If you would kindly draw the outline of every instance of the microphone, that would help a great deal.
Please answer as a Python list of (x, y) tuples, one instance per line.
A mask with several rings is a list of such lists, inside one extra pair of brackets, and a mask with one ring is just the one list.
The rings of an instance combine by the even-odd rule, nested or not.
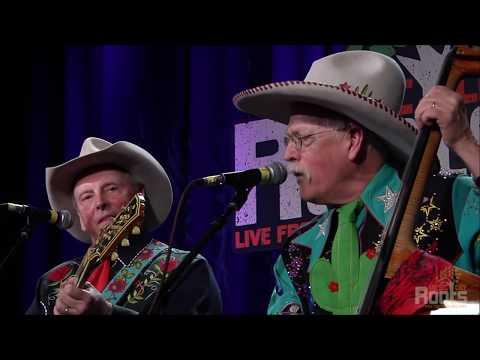
[(278, 162), (274, 162), (267, 166), (243, 171), (223, 173), (218, 175), (207, 176), (196, 180), (197, 184), (205, 186), (214, 186), (228, 184), (237, 187), (241, 186), (244, 187), (252, 187), (258, 184), (281, 184), (287, 179), (287, 170), (284, 165)]
[(3, 203), (5, 204), (0, 204), (0, 208), (8, 210), (6, 211), (14, 213), (24, 216), (30, 216), (32, 219), (40, 221), (45, 221), (55, 225), (62, 229), (66, 229), (70, 228), (73, 224), (73, 218), (71, 214), (68, 210), (54, 210), (42, 209), (29, 206), (25, 205), (21, 205), (12, 203)]

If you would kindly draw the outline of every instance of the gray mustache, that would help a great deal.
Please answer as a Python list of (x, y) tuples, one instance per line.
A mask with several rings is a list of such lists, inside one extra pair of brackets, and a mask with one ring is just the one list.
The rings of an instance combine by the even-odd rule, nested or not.
[(297, 165), (293, 164), (287, 164), (287, 171), (295, 176), (303, 175), (304, 176), (308, 176), (308, 172)]

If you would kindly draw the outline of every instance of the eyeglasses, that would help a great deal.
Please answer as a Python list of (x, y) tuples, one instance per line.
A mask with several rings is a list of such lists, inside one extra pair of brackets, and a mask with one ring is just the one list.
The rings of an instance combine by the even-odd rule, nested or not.
[(333, 129), (329, 130), (326, 130), (302, 136), (286, 135), (284, 138), (284, 143), (286, 148), (288, 146), (290, 142), (293, 142), (294, 146), (295, 146), (296, 150), (301, 150), (303, 146), (307, 147), (310, 146), (313, 142), (314, 139), (313, 136), (323, 134), (335, 131), (337, 131), (337, 129)]

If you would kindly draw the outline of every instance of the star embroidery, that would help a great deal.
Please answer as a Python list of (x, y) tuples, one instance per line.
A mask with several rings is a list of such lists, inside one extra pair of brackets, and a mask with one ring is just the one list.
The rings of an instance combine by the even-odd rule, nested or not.
[(325, 225), (323, 223), (318, 225), (319, 227), (319, 232), (318, 232), (316, 237), (315, 240), (321, 236), (325, 236), (326, 235), (325, 230)]
[(431, 220), (427, 220), (427, 221), (430, 225), (430, 231), (441, 231), (441, 227), (443, 223), (443, 221), (438, 217), (435, 219)]
[(415, 228), (414, 233), (414, 238), (418, 247), (419, 242), (425, 237), (426, 237), (430, 236), (424, 232), (423, 226), (426, 224), (422, 224), (421, 226)]
[(397, 196), (398, 196), (398, 192), (396, 193), (391, 190), (388, 185), (387, 185), (385, 189), (385, 194), (380, 196), (376, 197), (377, 200), (383, 202), (384, 204), (384, 213), (386, 213), (392, 209), (395, 204)]
[(435, 197), (432, 196), (429, 201), (429, 204), (426, 204), (421, 207), (420, 211), (425, 213), (426, 215), (427, 220), (430, 214), (431, 210), (436, 209), (440, 209), (440, 208), (436, 206), (433, 202), (433, 198)]

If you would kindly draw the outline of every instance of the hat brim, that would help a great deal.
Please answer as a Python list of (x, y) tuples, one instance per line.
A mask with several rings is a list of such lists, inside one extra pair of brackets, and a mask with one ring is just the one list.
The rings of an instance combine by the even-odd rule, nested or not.
[(144, 222), (145, 231), (152, 230), (164, 222), (170, 211), (173, 199), (171, 183), (165, 171), (155, 158), (146, 151), (134, 144), (122, 140), (104, 149), (90, 154), (73, 159), (55, 167), (46, 168), (46, 185), (48, 198), (52, 209), (65, 209), (70, 211), (74, 220), (73, 226), (67, 230), (77, 239), (90, 244), (91, 240), (88, 234), (81, 230), (80, 222), (73, 204), (73, 181), (82, 173), (89, 168), (104, 165), (115, 165), (129, 172), (135, 180), (143, 184), (147, 203)]
[(370, 130), (382, 139), (390, 149), (394, 157), (402, 163), (406, 163), (415, 144), (418, 130), (406, 120), (398, 115), (395, 111), (376, 100), (362, 95), (341, 87), (325, 84), (301, 81), (286, 81), (273, 83), (243, 91), (234, 96), (233, 103), (240, 111), (288, 124), (292, 104), (296, 102), (303, 102), (318, 105), (343, 114)]

